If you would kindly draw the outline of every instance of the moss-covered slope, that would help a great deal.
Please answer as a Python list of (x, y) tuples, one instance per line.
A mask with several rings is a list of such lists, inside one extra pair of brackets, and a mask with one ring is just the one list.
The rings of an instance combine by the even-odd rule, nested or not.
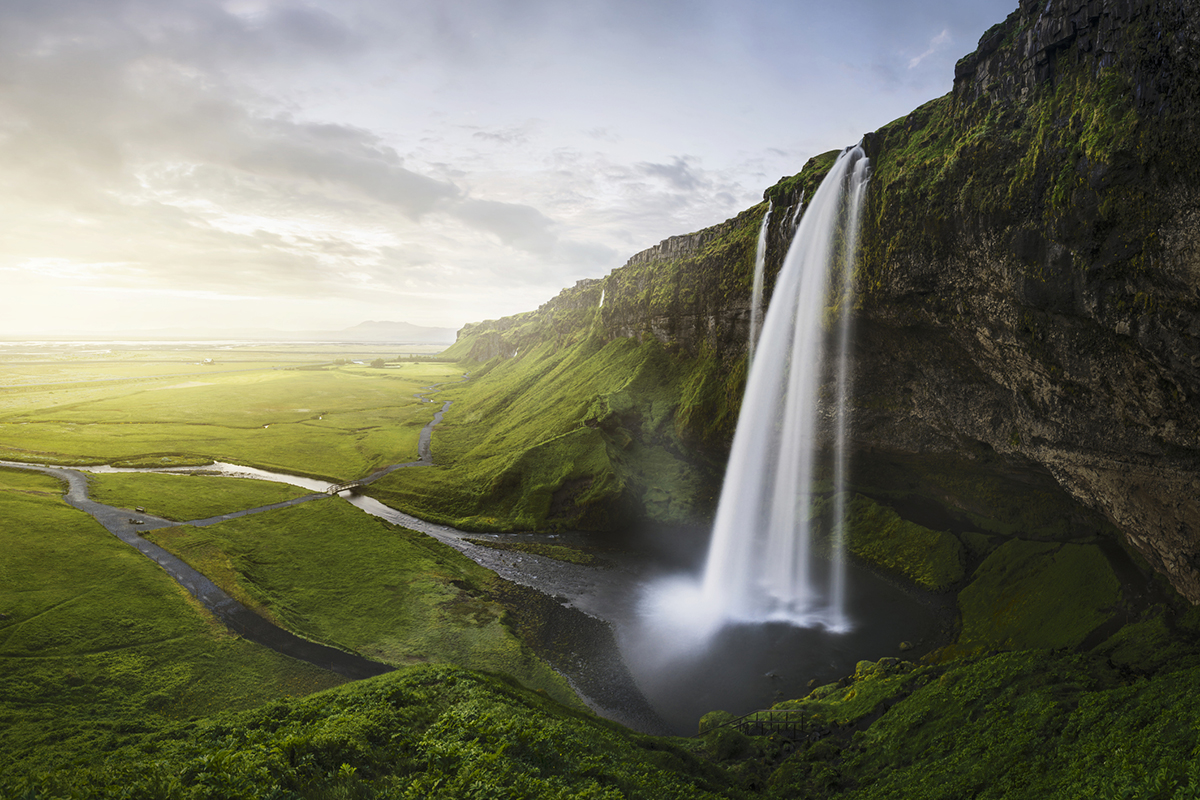
[(893, 659), (860, 663), (852, 676), (777, 705), (773, 720), (787, 722), (796, 739), (768, 729), (753, 737), (741, 732), (728, 714), (709, 714), (698, 739), (644, 737), (583, 712), (573, 711), (504, 679), (449, 667), (410, 668), (304, 698), (280, 700), (255, 710), (184, 723), (144, 725), (85, 768), (0, 770), (0, 795), (27, 798), (174, 798), (181, 800), (256, 798), (454, 798), (475, 797), (580, 798), (917, 798), (927, 800), (1111, 797), (1188, 798), (1200, 791), (1195, 755), (1200, 744), (1197, 652), (1176, 649), (1154, 667), (1115, 648), (1089, 657), (1039, 650), (979, 657), (944, 666), (922, 666)]
[(712, 513), (716, 466), (705, 454), (704, 435), (729, 423), (720, 415), (735, 403), (741, 380), (726, 381), (715, 358), (707, 352), (693, 358), (673, 358), (656, 339), (603, 338), (595, 331), (596, 308), (575, 311), (584, 323), (557, 335), (554, 317), (529, 324), (536, 329), (518, 355), (473, 365), (469, 380), (438, 395), (454, 402), (433, 436), (433, 468), (397, 471), (368, 487), (367, 493), (424, 517), (471, 530), (613, 529), (641, 516), (672, 523), (688, 522)]

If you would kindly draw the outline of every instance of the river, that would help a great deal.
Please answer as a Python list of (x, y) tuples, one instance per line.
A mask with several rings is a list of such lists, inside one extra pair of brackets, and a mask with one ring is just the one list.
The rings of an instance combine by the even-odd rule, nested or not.
[[(582, 566), (536, 555), (484, 546), (475, 541), (537, 541), (579, 545), (591, 541), (589, 534), (545, 535), (468, 533), (413, 517), (373, 499), (343, 491), (340, 496), (364, 512), (437, 539), (509, 581), (530, 588), (553, 600), (545, 606), (571, 629), (592, 625), (590, 666), (581, 666), (576, 656), (555, 664), (596, 712), (648, 732), (694, 733), (699, 716), (716, 708), (740, 714), (807, 693), (810, 680), (825, 683), (853, 672), (856, 662), (900, 654), (899, 642), (928, 643), (935, 634), (935, 615), (928, 606), (864, 568), (851, 568), (849, 613), (856, 626), (849, 634), (836, 634), (779, 623), (728, 626), (708, 642), (687, 648), (672, 647), (643, 609), (646, 592), (680, 569), (652, 553), (630, 549), (608, 557), (606, 566)], [(311, 490), (314, 494), (283, 503), (186, 523), (205, 526), (243, 515), (326, 497), (327, 482), (223, 462), (205, 466), (137, 469), (108, 467), (44, 468), (13, 462), (0, 462), (0, 466), (40, 469), (63, 478), (70, 486), (67, 501), (91, 514), (116, 535), (157, 562), (232, 628), (251, 640), (356, 678), (387, 671), (388, 667), (354, 657), (340, 664), (331, 648), (300, 651), (285, 630), (282, 637), (177, 558), (131, 532), (129, 518), (141, 519), (140, 531), (179, 523), (106, 506), (87, 499), (83, 472), (200, 473), (275, 481)]]

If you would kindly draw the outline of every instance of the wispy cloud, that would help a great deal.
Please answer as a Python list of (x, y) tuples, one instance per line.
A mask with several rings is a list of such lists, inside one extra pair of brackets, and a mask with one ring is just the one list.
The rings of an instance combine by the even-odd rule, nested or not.
[(913, 58), (908, 63), (908, 68), (913, 69), (920, 65), (924, 60), (938, 52), (952, 39), (948, 28), (942, 30), (939, 34), (931, 39), (928, 47), (924, 52)]

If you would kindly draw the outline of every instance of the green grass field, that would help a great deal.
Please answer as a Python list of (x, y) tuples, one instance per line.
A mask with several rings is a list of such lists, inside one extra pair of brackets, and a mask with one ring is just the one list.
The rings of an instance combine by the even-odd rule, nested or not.
[(86, 378), (50, 387), (0, 386), (0, 458), (51, 463), (103, 463), (170, 456), (198, 460), (220, 460), (337, 480), (360, 477), (381, 466), (416, 459), (418, 434), (439, 406), (413, 397), (428, 385), (458, 380), (462, 373), (451, 365), (425, 362), (400, 363), (384, 369), (350, 366), (316, 370), (269, 368), (257, 361), (245, 370), (153, 379), (145, 376), (163, 365), (120, 362), (86, 366)]
[(394, 665), (446, 663), (509, 674), (532, 688), (543, 689), (563, 702), (578, 703), (565, 681), (522, 644), (505, 622), (505, 609), (489, 598), (488, 585), (497, 578), (492, 573), (436, 540), (371, 517), (337, 497), (227, 521), (205, 528), (178, 527), (147, 532), (146, 537), (182, 557), (231, 594), (300, 635)]
[[(5, 667), (0, 687), (5, 768), (46, 758), (45, 765), (81, 762), (182, 719), (335, 686), (343, 679), (232, 637), (155, 565), (114, 538), (85, 514), (65, 506), (56, 480), (30, 471), (0, 470), (0, 655)], [(458, 381), (462, 371), (445, 363), (405, 362), (378, 369), (353, 364), (318, 370), (278, 369), (262, 360), (244, 359), (237, 370), (184, 374), (195, 365), (174, 365), (133, 357), (122, 360), (21, 366), (0, 389), (0, 457), (56, 462), (182, 463), (218, 459), (332, 478), (358, 477), (381, 465), (415, 459), (418, 433), (440, 406), (413, 397), (432, 384)], [(492, 574), (427, 537), (386, 524), (335, 498), (197, 529), (188, 527), (160, 530), (148, 536), (178, 553), (248, 606), (301, 635), (394, 664), (451, 663), (510, 674), (575, 707), (579, 702), (563, 680), (513, 634), (504, 608), (489, 597)], [(220, 477), (132, 473), (89, 475), (90, 492), (97, 501), (184, 521), (265, 505), (306, 494), (303, 489), (268, 482)]]
[(175, 521), (199, 520), (227, 513), (255, 508), (307, 495), (311, 491), (290, 485), (261, 480), (189, 474), (121, 473), (103, 473), (88, 475), (90, 495), (92, 499), (105, 504), (128, 509), (143, 507), (148, 513)]
[(97, 753), (118, 746), (136, 732), (164, 721), (207, 715), (223, 709), (248, 708), (281, 696), (305, 694), (345, 682), (343, 678), (236, 638), (215, 622), (155, 564), (111, 535), (86, 514), (63, 503), (60, 484), (48, 475), (0, 468), (0, 755), (0, 764), (44, 765), (94, 761)]

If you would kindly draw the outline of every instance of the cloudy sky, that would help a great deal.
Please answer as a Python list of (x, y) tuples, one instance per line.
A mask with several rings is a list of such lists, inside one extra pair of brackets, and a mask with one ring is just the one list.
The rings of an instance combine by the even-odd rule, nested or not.
[(338, 329), (371, 319), (450, 327), (534, 308), (580, 278), (602, 276), (663, 238), (715, 224), (760, 200), (764, 189), (818, 153), (845, 145), (951, 88), (954, 61), (972, 50), (983, 31), (1017, 7), (1014, 0), (279, 0), (2, 0), (0, 21), (0, 336), (182, 326)]

